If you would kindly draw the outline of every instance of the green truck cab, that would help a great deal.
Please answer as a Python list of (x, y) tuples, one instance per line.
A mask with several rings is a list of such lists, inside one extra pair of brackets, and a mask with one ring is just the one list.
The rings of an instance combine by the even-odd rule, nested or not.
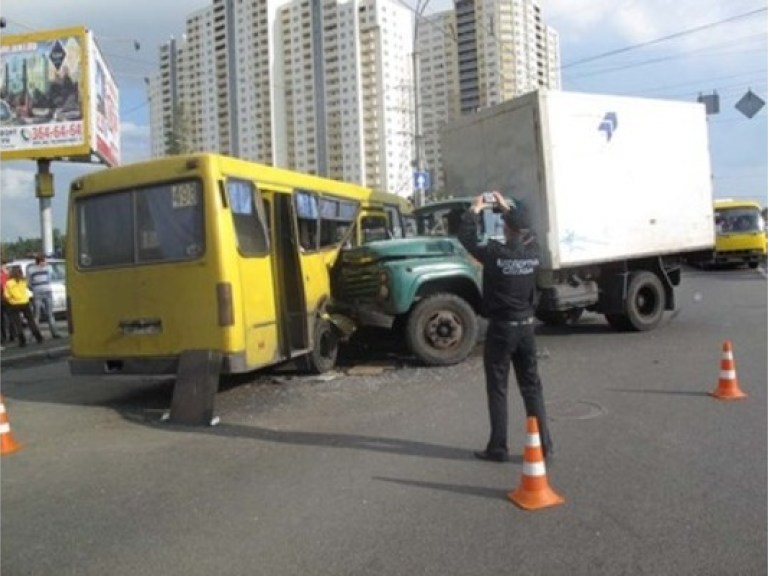
[[(351, 319), (355, 326), (370, 326), (402, 331), (409, 350), (425, 365), (451, 365), (463, 361), (475, 346), (478, 338), (482, 267), (455, 238), (462, 213), (469, 207), (471, 198), (460, 198), (432, 203), (414, 210), (418, 236), (408, 238), (377, 241), (344, 250), (337, 262), (332, 275), (333, 311)], [(480, 235), (482, 240), (504, 236), (499, 214), (488, 210), (482, 214)]]
[(455, 238), (414, 237), (403, 239), (383, 240), (344, 250), (336, 265), (332, 275), (333, 311), (349, 316), (357, 326), (372, 326), (403, 331), (408, 348), (425, 365), (450, 365), (463, 361), (475, 346), (478, 334), (478, 314), (481, 296), (481, 268)]

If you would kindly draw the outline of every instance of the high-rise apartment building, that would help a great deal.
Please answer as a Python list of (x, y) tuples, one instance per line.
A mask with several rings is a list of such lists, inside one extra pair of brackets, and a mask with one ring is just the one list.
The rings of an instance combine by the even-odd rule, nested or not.
[[(412, 12), (394, 0), (214, 0), (213, 5), (188, 16), (184, 43), (172, 41), (160, 48), (161, 68), (150, 84), (151, 116), (153, 155), (167, 152), (168, 130), (182, 131), (189, 150), (214, 150), (245, 158), (394, 191), (409, 191), (411, 168), (412, 116), (411, 95)], [(155, 93), (166, 85), (174, 86), (172, 107)], [(164, 64), (174, 52), (173, 66)]]
[[(441, 125), (453, 119), (459, 114), (467, 114), (540, 88), (560, 89), (558, 33), (543, 23), (538, 0), (455, 0), (455, 10), (434, 15), (420, 24), (417, 46), (421, 71), (420, 90), (423, 107), (422, 137), (428, 169), (433, 175), (433, 189), (439, 191), (442, 187), (442, 167), (439, 151), (439, 130)], [(445, 74), (433, 74), (436, 67), (445, 68)]]
[(422, 18), (418, 26), (419, 94), (421, 143), (425, 169), (430, 172), (433, 191), (443, 188), (439, 136), (440, 128), (446, 123), (459, 117), (461, 97), (459, 86), (458, 67), (458, 54), (455, 31), (455, 19), (453, 11), (446, 11)]
[(543, 23), (538, 0), (455, 0), (456, 29), (462, 113), (468, 113), (500, 102), (539, 88), (559, 88), (559, 47), (557, 41), (557, 34)]
[[(432, 176), (432, 191), (442, 189), (439, 137), (440, 126), (454, 118), (541, 87), (560, 88), (558, 33), (543, 24), (537, 0), (455, 0), (455, 10), (420, 18), (418, 27), (419, 127), (415, 125), (413, 64), (414, 12), (399, 0), (213, 0), (213, 4), (188, 16), (183, 40), (172, 40), (160, 48), (160, 68), (149, 82), (152, 153), (159, 156), (171, 150), (214, 151), (409, 195), (413, 192), (413, 174), (417, 155)], [(419, 135), (419, 153), (413, 145)]]
[(288, 2), (281, 8), (278, 32), (281, 53), (277, 54), (282, 70), (287, 165), (302, 171), (323, 174), (333, 178), (356, 182), (397, 192), (410, 179), (411, 117), (409, 102), (411, 41), (408, 33), (412, 23), (410, 10), (391, 0), (305, 0)]
[(179, 72), (180, 116), (179, 121), (183, 123), (178, 128), (185, 134), (186, 144), (190, 149), (215, 151), (223, 149), (218, 120), (216, 76), (216, 59), (214, 55), (213, 5), (191, 14), (187, 19), (186, 31)]
[(179, 101), (179, 77), (178, 70), (180, 55), (179, 43), (173, 38), (159, 48), (159, 69), (152, 77), (146, 79), (148, 96), (150, 104), (149, 110), (150, 116), (150, 142), (152, 156), (162, 155), (169, 146), (168, 140), (172, 137), (173, 129), (174, 113)]

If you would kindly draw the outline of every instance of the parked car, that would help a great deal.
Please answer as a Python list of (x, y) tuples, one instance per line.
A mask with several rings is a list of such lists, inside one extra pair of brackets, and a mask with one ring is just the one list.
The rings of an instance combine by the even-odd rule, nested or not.
[[(52, 298), (53, 302), (53, 313), (57, 318), (65, 316), (67, 311), (66, 302), (66, 287), (65, 283), (66, 277), (66, 269), (64, 260), (55, 258), (47, 258), (46, 262), (50, 265), (51, 269)], [(24, 274), (25, 278), (29, 279), (29, 267), (35, 264), (35, 259), (19, 259), (6, 263), (7, 268), (9, 269), (15, 266), (20, 266)]]

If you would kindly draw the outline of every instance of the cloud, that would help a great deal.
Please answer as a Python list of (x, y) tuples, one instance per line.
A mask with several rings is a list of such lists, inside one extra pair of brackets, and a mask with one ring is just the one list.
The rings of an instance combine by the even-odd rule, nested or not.
[(3, 168), (0, 172), (0, 199), (2, 199), (3, 203), (23, 197), (34, 191), (35, 184), (34, 173), (22, 169), (14, 168)]
[(131, 122), (121, 122), (121, 162), (124, 164), (146, 159), (150, 158), (150, 130), (148, 126), (138, 124)]
[(690, 33), (665, 43), (664, 47), (670, 50), (688, 51), (750, 34), (764, 33), (766, 21), (764, 13), (732, 21), (724, 22), (735, 16), (761, 8), (753, 2), (733, 2), (725, 3), (719, 0), (707, 0), (670, 2), (666, 0), (581, 0), (575, 9), (572, 0), (551, 0), (542, 7), (543, 18), (546, 23), (554, 27), (570, 46), (603, 44), (601, 36), (615, 40), (615, 48), (642, 43), (712, 24), (701, 32)]
[[(3, 241), (14, 241), (20, 238), (41, 238), (40, 202), (35, 193), (35, 182), (36, 164), (30, 161), (14, 161), (12, 162), (3, 162), (0, 172), (0, 198), (2, 202), (2, 211), (0, 215), (0, 236)], [(64, 231), (66, 223), (66, 209), (68, 189), (71, 179), (85, 170), (79, 165), (73, 165), (61, 162), (55, 162), (50, 166), (54, 177), (55, 194), (51, 202), (52, 227)]]
[(4, 161), (0, 175), (0, 198), (2, 202), (2, 212), (0, 216), (0, 223), (3, 240), (15, 240), (20, 237), (39, 237), (39, 210), (35, 210), (38, 202), (35, 196), (35, 183), (34, 170), (25, 169), (21, 167), (8, 167), (8, 163)]

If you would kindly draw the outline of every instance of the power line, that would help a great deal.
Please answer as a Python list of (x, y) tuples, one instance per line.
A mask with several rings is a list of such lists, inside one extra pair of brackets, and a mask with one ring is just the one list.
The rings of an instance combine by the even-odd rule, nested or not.
[(635, 44), (595, 55), (572, 62), (562, 66), (560, 70), (575, 66), (623, 53), (643, 47), (652, 45), (698, 32), (718, 26), (741, 19), (750, 17), (760, 13), (765, 12), (768, 8), (762, 8), (692, 28), (644, 42)]
[[(756, 69), (737, 74), (715, 77), (717, 78), (707, 78), (706, 81), (711, 83), (726, 80), (730, 80), (735, 78), (750, 77), (756, 77), (757, 74), (765, 75), (765, 69)], [(677, 89), (700, 85), (702, 81), (698, 80), (658, 87), (638, 92), (638, 94), (648, 94), (673, 89)], [(738, 85), (742, 85), (747, 82), (743, 82)], [(734, 86), (733, 84), (728, 87)]]
[(685, 55), (671, 55), (625, 64), (621, 64), (611, 67), (587, 72), (571, 77), (571, 79), (578, 79), (605, 74), (624, 71), (633, 68), (662, 63), (681, 58), (683, 57), (688, 58), (700, 57), (744, 55), (758, 53), (765, 54), (765, 49), (756, 49), (752, 50), (737, 50), (721, 51), (698, 53), (689, 53)]
[(121, 113), (122, 116), (126, 116), (131, 114), (148, 105), (149, 103), (149, 99), (147, 99), (142, 102)]

